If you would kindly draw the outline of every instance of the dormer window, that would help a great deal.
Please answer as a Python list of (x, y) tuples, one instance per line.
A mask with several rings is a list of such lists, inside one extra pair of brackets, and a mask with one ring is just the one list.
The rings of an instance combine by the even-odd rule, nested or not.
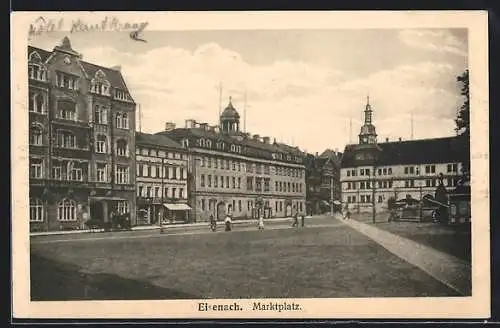
[(182, 144), (184, 148), (188, 148), (189, 146), (189, 140), (187, 139), (183, 139), (182, 142)]
[(118, 89), (116, 89), (114, 93), (114, 99), (118, 100), (122, 100), (124, 101), (128, 100), (127, 94), (123, 91)]
[(211, 140), (207, 140), (206, 142), (206, 146), (207, 148), (211, 148), (212, 144), (211, 146)]
[(47, 70), (41, 59), (40, 55), (36, 51), (32, 53), (31, 53), (29, 57), (28, 69), (29, 77), (30, 79), (44, 82), (47, 81)]
[(105, 74), (101, 71), (103, 70), (98, 70), (95, 75), (95, 76), (91, 81), (91, 85), (90, 92), (96, 94), (104, 95), (106, 96), (110, 96), (111, 87), (110, 83), (106, 78)]

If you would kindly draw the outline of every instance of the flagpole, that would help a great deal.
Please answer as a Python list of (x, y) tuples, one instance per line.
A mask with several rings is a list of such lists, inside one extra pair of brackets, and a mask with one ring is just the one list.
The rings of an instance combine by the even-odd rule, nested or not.
[(247, 132), (246, 129), (246, 119), (247, 103), (247, 89), (245, 89), (245, 93), (244, 106), (244, 130), (245, 134)]

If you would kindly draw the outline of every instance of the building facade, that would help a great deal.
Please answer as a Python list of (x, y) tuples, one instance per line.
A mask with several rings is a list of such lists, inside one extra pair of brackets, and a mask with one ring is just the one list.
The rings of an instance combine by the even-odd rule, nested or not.
[(50, 51), (28, 46), (29, 124), (30, 230), (42, 231), (83, 228), (84, 214), (105, 222), (109, 220), (111, 211), (128, 216), (133, 224), (135, 219), (135, 115), (135, 103), (130, 94), (119, 67), (107, 68), (83, 61), (81, 55), (72, 49), (69, 39), (65, 37), (60, 45)]
[(181, 144), (165, 136), (136, 132), (136, 169), (137, 175), (136, 180), (137, 190), (137, 225), (144, 225), (157, 224), (164, 221), (172, 222), (176, 221), (189, 222), (188, 190), (187, 185), (187, 152)]
[(306, 177), (306, 181), (307, 189), (306, 193), (307, 207), (307, 213), (313, 214), (323, 214), (331, 211), (333, 201), (341, 201), (340, 166), (341, 152), (326, 149), (321, 155), (317, 153), (315, 155), (309, 154), (305, 157)]
[(391, 142), (387, 141), (381, 143), (377, 142), (377, 136), (375, 127), (372, 122), (372, 108), (368, 101), (364, 112), (365, 120), (359, 135), (359, 143), (346, 146), (341, 162), (341, 170), (342, 202), (349, 204), (349, 207), (355, 211), (372, 211), (374, 205), (378, 211), (386, 210), (390, 198), (397, 200), (405, 199), (409, 197), (418, 200), (427, 195), (434, 196), (437, 187), (441, 184), (448, 190), (453, 190), (462, 176), (462, 163), (468, 160), (468, 145), (462, 137), (451, 137), (404, 141), (400, 140)]
[(211, 127), (206, 123), (198, 123), (193, 120), (187, 120), (185, 128), (175, 128), (171, 126), (166, 131), (159, 133), (168, 136), (180, 143), (188, 150), (188, 160), (189, 194), (193, 220), (206, 221), (212, 216), (222, 221), (228, 213), (234, 218), (256, 218), (261, 214), (267, 218), (288, 216), (305, 211), (305, 168), (303, 164), (303, 153), (296, 148), (270, 141), (270, 137), (262, 137), (240, 131), (240, 116), (230, 101), (220, 116), (220, 125)]

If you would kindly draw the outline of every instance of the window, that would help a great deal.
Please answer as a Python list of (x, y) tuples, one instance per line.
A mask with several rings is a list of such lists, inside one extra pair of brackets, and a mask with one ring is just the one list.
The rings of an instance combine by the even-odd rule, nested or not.
[(30, 145), (43, 145), (43, 132), (41, 127), (37, 125), (30, 127), (29, 141)]
[(391, 175), (392, 173), (392, 168), (388, 168), (388, 174)]
[(128, 147), (127, 142), (123, 139), (121, 139), (117, 141), (116, 145), (117, 155), (120, 156), (128, 156)]
[(97, 182), (106, 182), (107, 180), (107, 168), (106, 164), (102, 163), (98, 163), (97, 166), (96, 172), (96, 176)]
[(129, 182), (129, 168), (128, 166), (118, 165), (116, 167), (115, 179), (117, 180), (115, 182), (118, 184), (128, 184)]
[(30, 222), (43, 222), (44, 220), (44, 208), (43, 204), (41, 200), (37, 198), (30, 198)]
[(241, 189), (241, 177), (238, 177), (238, 189)]
[(218, 176), (216, 175), (214, 175), (214, 187), (217, 188), (218, 186)]
[(58, 221), (75, 221), (76, 219), (76, 210), (77, 206), (75, 201), (73, 200), (67, 199), (63, 199), (58, 203), (57, 208), (57, 217)]
[(238, 207), (240, 213), (242, 210), (242, 201), (240, 200), (238, 200)]
[(56, 84), (58, 87), (73, 90), (78, 90), (78, 78), (75, 76), (71, 76), (71, 75), (60, 72), (56, 72)]
[(247, 190), (253, 190), (253, 177), (247, 177)]
[(64, 148), (76, 148), (76, 137), (69, 131), (61, 130), (57, 132), (57, 143), (59, 147)]
[(71, 162), (67, 164), (69, 169), (68, 171), (69, 173), (68, 180), (73, 181), (83, 181), (82, 168), (79, 163)]
[(115, 99), (120, 100), (128, 100), (127, 98), (127, 94), (124, 92), (120, 90), (116, 90), (114, 96)]
[(30, 178), (32, 178), (39, 179), (43, 177), (43, 159), (39, 158), (30, 158)]
[(96, 138), (96, 152), (99, 153), (106, 153), (107, 149), (107, 139), (105, 135), (99, 134)]
[(262, 178), (256, 178), (255, 181), (255, 188), (256, 186), (255, 190), (260, 192), (261, 190), (262, 192)]
[(382, 203), (383, 201), (383, 196), (378, 196), (378, 203)]
[(232, 177), (232, 188), (235, 189), (236, 187), (236, 178), (234, 177)]
[(123, 113), (117, 112), (116, 115), (116, 127), (120, 129), (129, 129), (129, 120), (128, 113)]
[(179, 190), (179, 198), (184, 198), (184, 190), (185, 189), (181, 188)]
[(270, 191), (270, 180), (269, 178), (265, 178), (264, 181), (264, 191), (266, 192)]
[(74, 102), (67, 100), (59, 100), (57, 103), (58, 114), (58, 118), (60, 119), (76, 121), (76, 105)]
[(56, 160), (55, 159), (52, 165), (52, 178), (56, 180), (61, 180), (62, 178), (62, 167), (61, 162), (60, 162)]
[(43, 95), (42, 95), (38, 93), (30, 93), (29, 102), (29, 111), (32, 112), (39, 113), (41, 114), (45, 112), (45, 103)]
[(224, 186), (224, 178), (222, 175), (220, 178), (220, 187), (223, 188)]
[(351, 175), (351, 171), (349, 170), (347, 170), (347, 176), (349, 177)]
[(183, 167), (180, 167), (179, 169), (179, 173), (180, 179), (185, 179), (185, 175), (184, 172), (185, 172)]
[(163, 196), (166, 198), (168, 198), (168, 187), (164, 187)]
[(120, 201), (118, 201), (117, 208), (118, 213), (121, 214), (126, 214), (130, 212), (129, 206), (129, 202), (124, 200)]
[(205, 187), (205, 175), (202, 174), (200, 180), (200, 185), (201, 187)]
[(94, 106), (94, 117), (93, 119), (94, 123), (101, 124), (107, 124), (107, 109), (103, 106), (98, 104)]
[(152, 198), (152, 189), (149, 185), (146, 189), (146, 197), (150, 198), (151, 196)]
[(47, 69), (42, 65), (42, 61), (41, 57), (38, 52), (35, 51), (30, 54), (28, 68), (29, 78), (32, 79), (40, 81), (46, 81), (47, 79)]
[(93, 79), (91, 82), (91, 87), (90, 92), (92, 93), (104, 95), (106, 96), (110, 96), (110, 83), (107, 81), (106, 80), (102, 81), (97, 81)]
[(230, 188), (229, 176), (226, 176), (226, 188)]
[(212, 177), (213, 176), (209, 175), (208, 174), (207, 179), (208, 177), (207, 184), (210, 189), (212, 186)]
[(172, 198), (176, 199), (174, 198), (176, 198), (176, 194), (177, 188), (172, 188)]
[(205, 211), (205, 201), (203, 198), (201, 201), (201, 207), (202, 211)]
[(360, 189), (365, 189), (365, 182), (360, 182)]

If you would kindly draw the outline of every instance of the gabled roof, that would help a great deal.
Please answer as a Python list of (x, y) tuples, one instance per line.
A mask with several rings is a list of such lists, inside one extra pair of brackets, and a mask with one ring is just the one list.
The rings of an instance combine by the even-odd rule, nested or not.
[[(112, 87), (117, 88), (128, 93), (130, 98), (131, 97), (130, 93), (122, 75), (120, 71), (115, 69), (109, 68), (80, 60), (80, 62), (87, 75), (91, 78), (95, 75), (98, 70), (100, 70), (104, 73), (111, 84)], [(28, 45), (27, 60), (31, 54), (36, 51), (40, 56), (42, 61), (44, 62), (51, 56), (53, 52), (49, 51), (36, 47)]]
[(136, 145), (138, 146), (142, 145), (155, 146), (164, 148), (183, 149), (181, 144), (168, 137), (164, 135), (156, 134), (151, 134), (139, 132), (136, 132)]
[[(378, 143), (377, 145), (380, 150), (380, 155), (377, 161), (377, 165), (409, 165), (416, 164), (439, 163), (461, 162), (468, 158), (470, 150), (469, 140), (462, 137), (447, 137), (445, 138), (439, 138), (415, 140)], [(346, 146), (342, 156), (341, 167), (354, 167), (359, 165), (359, 161), (356, 160), (355, 155), (357, 151), (361, 148), (360, 145), (354, 144)]]

